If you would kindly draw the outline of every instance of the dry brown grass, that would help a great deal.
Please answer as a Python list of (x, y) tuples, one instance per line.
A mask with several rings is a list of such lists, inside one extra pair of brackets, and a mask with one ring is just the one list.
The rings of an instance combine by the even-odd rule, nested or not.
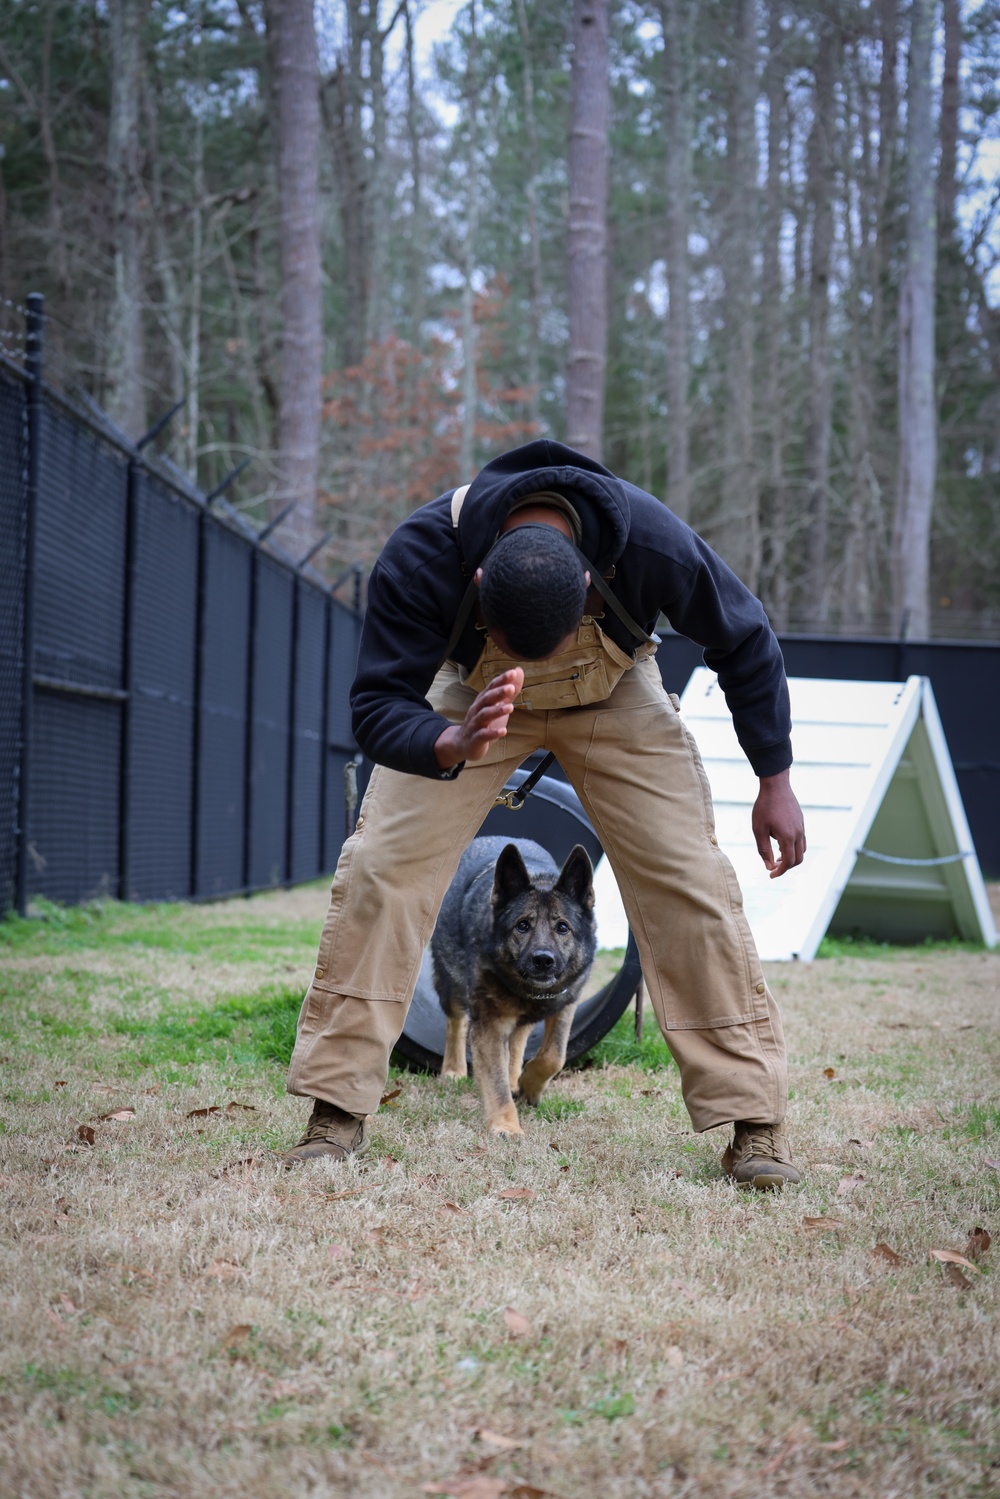
[[(142, 1064), (142, 1041), (114, 1024), (306, 977), (325, 897), (317, 889), (162, 916), (158, 947), (137, 917), (135, 946), (105, 936), (127, 913), (96, 919), (93, 937), (17, 939), (5, 958), (0, 1195), (4, 1299), (0, 1311), (0, 1493), (13, 1496), (399, 1496), (429, 1494), (602, 1496), (973, 1496), (1000, 1490), (996, 1249), (957, 1285), (929, 1250), (965, 1250), (971, 1229), (997, 1230), (1000, 1103), (997, 1092), (999, 955), (954, 949), (847, 955), (769, 972), (783, 1008), (792, 1063), (792, 1136), (807, 1182), (775, 1198), (743, 1195), (717, 1175), (724, 1134), (691, 1135), (673, 1072), (617, 1067), (572, 1072), (552, 1085), (551, 1118), (528, 1117), (524, 1143), (484, 1143), (473, 1088), (406, 1074), (400, 1095), (376, 1116), (373, 1152), (361, 1161), (282, 1173), (267, 1153), (298, 1135), (305, 1106), (282, 1095), (280, 1067), (217, 1055), (186, 1065)], [(247, 923), (274, 934), (262, 951), (246, 947)], [(188, 1118), (189, 1111), (234, 1101), (255, 1107)], [(192, 952), (169, 950), (174, 921)], [(97, 1116), (128, 1106), (135, 1118), (100, 1122)], [(879, 1242), (897, 1252), (899, 1265), (871, 1254)]]

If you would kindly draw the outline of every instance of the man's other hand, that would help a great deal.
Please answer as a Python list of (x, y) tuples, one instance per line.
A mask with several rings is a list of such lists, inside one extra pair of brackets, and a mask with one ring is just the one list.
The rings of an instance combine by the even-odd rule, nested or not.
[(437, 764), (444, 771), (464, 761), (474, 762), (484, 758), (492, 742), (507, 735), (507, 719), (513, 710), (513, 702), (523, 687), (524, 674), (521, 668), (514, 667), (499, 675), (473, 700), (462, 723), (450, 726), (436, 740), (434, 750)]
[[(803, 814), (790, 785), (788, 769), (774, 776), (760, 778), (760, 790), (752, 812), (752, 829), (758, 850), (772, 879), (782, 875), (802, 862), (806, 848)], [(778, 843), (779, 857), (775, 859), (771, 839)]]

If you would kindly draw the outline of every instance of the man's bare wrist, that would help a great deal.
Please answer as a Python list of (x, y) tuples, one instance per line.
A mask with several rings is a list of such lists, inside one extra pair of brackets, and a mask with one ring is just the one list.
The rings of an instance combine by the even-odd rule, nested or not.
[(451, 725), (440, 734), (434, 744), (434, 752), (436, 763), (441, 770), (451, 769), (466, 757), (461, 748), (461, 738), (459, 726)]

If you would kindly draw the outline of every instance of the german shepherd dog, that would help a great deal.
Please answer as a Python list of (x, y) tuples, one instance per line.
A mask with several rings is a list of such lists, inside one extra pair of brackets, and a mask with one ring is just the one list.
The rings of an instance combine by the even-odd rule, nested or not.
[[(443, 902), (430, 945), (435, 985), (448, 1022), (442, 1076), (466, 1076), (466, 1036), (490, 1134), (523, 1135), (513, 1095), (536, 1105), (547, 1082), (563, 1068), (574, 1011), (593, 962), (596, 945), (592, 865), (582, 845), (574, 846), (560, 872), (548, 852), (531, 840), (480, 837), (465, 852)], [(525, 1047), (531, 1028), (544, 1021), (543, 1039), (535, 1056), (522, 1068)]]

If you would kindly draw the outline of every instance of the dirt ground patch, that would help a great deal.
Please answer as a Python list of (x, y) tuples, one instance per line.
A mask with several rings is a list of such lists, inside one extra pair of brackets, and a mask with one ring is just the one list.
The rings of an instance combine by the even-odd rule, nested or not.
[(739, 1496), (977, 1496), (1000, 1492), (1000, 1357), (996, 1257), (977, 1230), (997, 1235), (1000, 1176), (1000, 955), (956, 947), (845, 950), (808, 966), (772, 965), (767, 973), (783, 1010), (791, 1060), (791, 1136), (806, 1182), (774, 1198), (738, 1192), (717, 1171), (726, 1131), (693, 1135), (663, 1048), (637, 1065), (575, 1069), (554, 1082), (544, 1109), (525, 1118), (525, 1142), (485, 1144), (474, 1088), (408, 1073), (393, 1076), (367, 1158), (285, 1173), (272, 1156), (299, 1134), (307, 1106), (284, 1095), (280, 1055), (312, 963), (327, 892), (319, 886), (200, 908), (107, 908), (0, 928), (0, 1213), (0, 1493), (23, 1496), (408, 1496)]

